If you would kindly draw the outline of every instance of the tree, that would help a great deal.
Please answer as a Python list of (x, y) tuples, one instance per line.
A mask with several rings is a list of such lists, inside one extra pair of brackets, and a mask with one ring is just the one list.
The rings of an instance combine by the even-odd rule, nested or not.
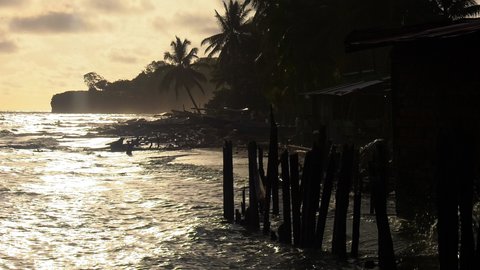
[(109, 84), (109, 82), (103, 77), (95, 72), (89, 72), (83, 76), (85, 84), (89, 87), (89, 91), (104, 90)]
[(192, 61), (197, 58), (198, 48), (193, 48), (188, 52), (188, 46), (192, 43), (187, 39), (182, 40), (176, 36), (176, 40), (172, 41), (170, 45), (172, 50), (171, 52), (165, 52), (164, 59), (167, 64), (164, 68), (166, 69), (165, 75), (160, 85), (165, 89), (169, 89), (173, 82), (175, 92), (178, 98), (178, 91), (182, 88), (184, 88), (198, 113), (200, 114), (201, 112), (191, 93), (192, 88), (196, 87), (204, 94), (206, 94), (201, 84), (202, 83), (206, 82), (206, 77), (201, 73), (195, 69), (195, 63)]
[(244, 74), (242, 68), (248, 65), (246, 72), (251, 69), (253, 65), (253, 60), (256, 56), (257, 50), (252, 55), (248, 55), (248, 51), (252, 45), (252, 36), (249, 17), (250, 9), (247, 8), (248, 2), (241, 3), (237, 1), (230, 0), (228, 3), (224, 1), (224, 12), (222, 16), (216, 9), (214, 13), (221, 30), (220, 33), (211, 36), (204, 39), (201, 44), (202, 46), (206, 45), (205, 53), (208, 53), (208, 57), (212, 57), (218, 54), (217, 65), (215, 76), (219, 84), (226, 83), (236, 90), (240, 90), (242, 78), (239, 74)]
[(221, 28), (221, 32), (204, 39), (200, 45), (208, 45), (205, 51), (211, 57), (219, 52), (219, 60), (220, 64), (227, 61), (231, 58), (236, 56), (242, 48), (242, 46), (245, 41), (251, 34), (248, 27), (249, 22), (248, 17), (251, 10), (247, 8), (248, 2), (242, 4), (237, 1), (230, 0), (228, 3), (224, 2), (224, 6), (225, 12), (223, 16), (219, 14), (217, 10), (215, 10), (215, 16)]
[(270, 99), (275, 101), (281, 110), (293, 112), (303, 108), (297, 104), (299, 100), (298, 93), (328, 86), (335, 82), (337, 73), (337, 56), (342, 49), (343, 45), (337, 38), (340, 32), (336, 16), (341, 17), (341, 15), (335, 14), (329, 5), (339, 5), (338, 1), (310, 0), (279, 0), (265, 1), (255, 0), (252, 4), (257, 8), (253, 22), (255, 30), (259, 32), (258, 36), (261, 37), (261, 43), (259, 56), (256, 61), (257, 67), (264, 78), (262, 81), (267, 83), (264, 87)]
[(165, 66), (165, 62), (161, 61), (152, 61), (151, 63), (147, 65), (143, 71), (144, 74), (151, 74), (155, 72), (158, 69), (164, 66)]
[(207, 46), (205, 51), (209, 57), (218, 56), (213, 74), (213, 80), (217, 82), (217, 88), (222, 89), (215, 94), (213, 100), (209, 103), (210, 107), (217, 106), (221, 108), (225, 106), (239, 108), (248, 107), (254, 110), (267, 110), (266, 101), (263, 95), (260, 81), (260, 77), (255, 68), (255, 60), (258, 56), (259, 50), (259, 39), (252, 27), (252, 22), (250, 14), (249, 1), (235, 1), (232, 0), (223, 2), (224, 8), (223, 14), (215, 10), (215, 17), (220, 27), (220, 32), (204, 39), (201, 44)]
[(477, 4), (476, 0), (433, 0), (436, 2), (439, 14), (449, 19), (455, 19), (469, 17), (476, 16), (480, 15), (480, 5)]

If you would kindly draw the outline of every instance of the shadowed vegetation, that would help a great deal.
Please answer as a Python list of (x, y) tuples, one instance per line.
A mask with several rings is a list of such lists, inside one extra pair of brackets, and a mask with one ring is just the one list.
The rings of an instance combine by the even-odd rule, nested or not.
[(165, 66), (166, 72), (161, 84), (163, 89), (169, 89), (173, 83), (174, 85), (174, 89), (177, 96), (178, 96), (178, 91), (182, 88), (186, 91), (192, 103), (199, 114), (202, 113), (201, 112), (191, 93), (191, 88), (198, 88), (204, 95), (205, 93), (201, 83), (206, 82), (206, 76), (195, 69), (195, 63), (192, 61), (197, 58), (198, 48), (193, 48), (188, 52), (188, 46), (192, 43), (186, 39), (182, 40), (176, 36), (176, 40), (171, 42), (171, 52), (165, 52), (164, 59), (168, 64)]

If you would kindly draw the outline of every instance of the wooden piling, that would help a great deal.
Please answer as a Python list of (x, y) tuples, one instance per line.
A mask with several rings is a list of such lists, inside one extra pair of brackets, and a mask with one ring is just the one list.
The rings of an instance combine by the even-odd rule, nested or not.
[(473, 201), (474, 179), (474, 153), (473, 138), (465, 134), (461, 134), (461, 139), (456, 140), (458, 144), (457, 149), (459, 158), (457, 170), (459, 190), (459, 197), (460, 229), (460, 270), (477, 269), (474, 265), (480, 263), (479, 261), (475, 262), (475, 251), (473, 229), (473, 220), (472, 216), (473, 212)]
[(302, 247), (310, 248), (315, 246), (316, 216), (319, 204), (320, 188), (323, 172), (323, 153), (319, 147), (315, 146), (312, 150), (308, 152), (305, 161), (304, 174), (302, 177), (303, 199), (302, 216), (302, 238), (301, 243)]
[(242, 189), (242, 193), (241, 210), (241, 215), (244, 216), (245, 216), (246, 210), (246, 188), (245, 185)]
[(300, 246), (300, 234), (301, 222), (300, 213), (301, 197), (299, 181), (299, 170), (298, 153), (290, 155), (290, 164), (291, 186), (292, 208), (292, 218), (293, 238), (293, 242), (295, 246)]
[(260, 179), (261, 179), (264, 186), (264, 189), (266, 189), (266, 177), (265, 173), (263, 160), (264, 158), (264, 152), (262, 147), (260, 146), (258, 146), (258, 167)]
[(233, 168), (232, 145), (232, 141), (225, 141), (223, 149), (223, 189), (224, 211), (224, 218), (233, 223), (235, 217), (234, 208), (234, 198), (233, 175)]
[(445, 133), (439, 136), (438, 150), (437, 193), (437, 204), (438, 220), (437, 224), (438, 240), (438, 246), (440, 269), (445, 270), (454, 269), (458, 269), (458, 209), (457, 198), (458, 188), (455, 182), (455, 171), (453, 163), (456, 161), (455, 152), (452, 140)]
[(477, 228), (477, 236), (476, 243), (475, 260), (475, 264), (477, 268), (480, 268), (480, 223), (479, 226)]
[(300, 247), (307, 247), (309, 241), (308, 237), (309, 237), (307, 232), (310, 230), (308, 228), (309, 224), (308, 219), (309, 215), (308, 213), (310, 210), (310, 185), (312, 170), (312, 152), (308, 151), (305, 155), (302, 175), (301, 176), (301, 183), (300, 187), (301, 201), (302, 201), (301, 206), (301, 217), (300, 240)]
[(257, 158), (257, 144), (253, 141), (248, 144), (248, 157), (249, 179), (249, 206), (247, 210), (246, 220), (248, 228), (255, 231), (259, 229), (259, 216), (257, 195), (256, 188), (256, 178), (258, 177)]
[(326, 174), (322, 193), (320, 206), (318, 219), (316, 233), (315, 247), (321, 249), (323, 241), (326, 221), (329, 207), (335, 174), (336, 166), (336, 146), (332, 145), (329, 152), (327, 169), (326, 170)]
[(271, 123), (270, 132), (269, 151), (268, 155), (267, 174), (265, 188), (266, 186), (266, 195), (264, 205), (264, 224), (263, 233), (266, 235), (270, 234), (270, 202), (273, 201), (272, 207), (273, 209), (273, 214), (278, 214), (279, 210), (278, 207), (278, 132), (273, 113), (273, 108), (271, 108), (270, 117), (270, 125)]
[(354, 156), (353, 176), (354, 188), (354, 202), (353, 211), (352, 232), (352, 236), (351, 257), (358, 257), (358, 251), (360, 232), (360, 226), (361, 204), (361, 196), (362, 192), (363, 184), (362, 180), (359, 174), (359, 155), (358, 151), (355, 151)]
[[(374, 215), (375, 214), (374, 201), (374, 196), (372, 180), (369, 175), (370, 192), (370, 201), (369, 199), (370, 205), (370, 212), (369, 210), (370, 215)], [(369, 162), (368, 167), (369, 172), (370, 170), (370, 166), (373, 166), (373, 163)]]
[[(474, 157), (474, 149), (473, 138), (465, 130), (459, 129), (447, 131), (439, 136), (439, 157), (437, 177), (438, 209), (438, 242), (440, 265), (440, 269), (458, 269), (459, 264), (461, 270), (466, 269), (477, 269), (479, 261), (475, 262), (475, 252), (472, 221), (473, 201)], [(458, 223), (460, 219), (460, 238), (458, 234)], [(459, 238), (460, 240), (460, 249), (458, 250)]]
[(279, 238), (280, 242), (284, 243), (291, 244), (292, 233), (291, 224), (292, 226), (291, 219), (290, 194), (290, 181), (289, 158), (289, 154), (287, 150), (282, 153), (281, 158), (282, 193), (283, 209), (283, 219), (282, 230), (279, 229)]
[(388, 162), (387, 153), (385, 142), (379, 142), (376, 147), (376, 159), (375, 157), (376, 165), (376, 175), (374, 178), (374, 187), (373, 189), (375, 198), (374, 202), (378, 233), (378, 242), (379, 264), (380, 269), (396, 269), (396, 264), (389, 224), (387, 213), (387, 177), (388, 179), (387, 170), (387, 166)]
[(271, 185), (272, 199), (272, 214), (277, 215), (279, 214), (279, 199), (278, 182), (279, 184), (278, 177), (278, 129), (275, 121), (273, 112), (273, 108), (271, 108), (270, 115), (270, 134), (269, 151), (268, 158), (267, 173), (268, 181)]
[(341, 168), (337, 185), (336, 197), (336, 204), (334, 222), (334, 227), (332, 243), (332, 253), (342, 259), (346, 258), (346, 228), (347, 214), (349, 202), (349, 194), (352, 180), (353, 162), (353, 146), (344, 145), (342, 156)]

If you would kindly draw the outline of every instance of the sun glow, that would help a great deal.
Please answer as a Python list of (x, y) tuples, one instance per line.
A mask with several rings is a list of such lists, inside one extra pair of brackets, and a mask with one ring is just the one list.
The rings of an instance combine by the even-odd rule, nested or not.
[(50, 111), (50, 100), (53, 94), (69, 90), (80, 90), (86, 88), (83, 79), (83, 74), (94, 71), (111, 81), (133, 78), (153, 60), (162, 60), (164, 52), (168, 50), (170, 42), (175, 35), (190, 39), (194, 46), (200, 47), (200, 40), (218, 31), (214, 16), (214, 9), (222, 9), (221, 1), (193, 0), (172, 1), (162, 0), (158, 1), (148, 0), (72, 0), (48, 1), (18, 0), (18, 1), (0, 1), (0, 16), (3, 22), (0, 28), (0, 71), (2, 75), (0, 79), (0, 111)]

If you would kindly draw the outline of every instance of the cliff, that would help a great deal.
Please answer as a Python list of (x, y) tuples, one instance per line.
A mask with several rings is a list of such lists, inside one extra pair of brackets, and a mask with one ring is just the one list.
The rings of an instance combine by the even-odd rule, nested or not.
[[(185, 93), (179, 93), (178, 99), (175, 95), (174, 91), (158, 93), (140, 93), (96, 91), (67, 91), (53, 96), (51, 102), (52, 113), (156, 113), (168, 111), (173, 109), (180, 110), (184, 109), (191, 110), (192, 106), (191, 102)], [(206, 90), (205, 95), (197, 92), (194, 95), (199, 106), (202, 106), (210, 99), (212, 91)]]

